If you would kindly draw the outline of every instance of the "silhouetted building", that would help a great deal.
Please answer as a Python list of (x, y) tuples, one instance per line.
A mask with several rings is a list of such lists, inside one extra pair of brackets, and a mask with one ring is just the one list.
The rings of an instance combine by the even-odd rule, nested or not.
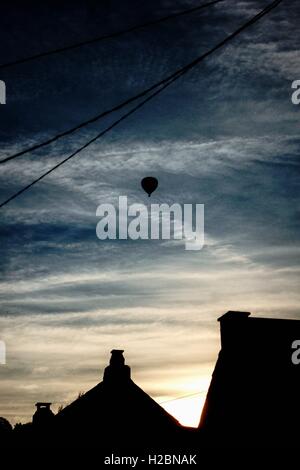
[(58, 433), (64, 444), (68, 438), (68, 444), (95, 445), (99, 447), (116, 449), (121, 448), (144, 448), (160, 443), (163, 447), (180, 438), (182, 429), (178, 422), (131, 380), (130, 368), (125, 363), (122, 350), (112, 350), (110, 364), (104, 371), (103, 381), (87, 392), (57, 414), (55, 418), (55, 422)]
[(294, 341), (300, 339), (300, 321), (250, 317), (250, 312), (236, 312), (230, 311), (219, 318), (221, 329), (221, 350), (213, 374), (199, 426), (206, 438), (206, 443), (213, 446), (238, 447), (295, 446), (299, 445), (300, 402), (300, 365), (295, 365), (292, 361), (293, 350), (292, 345)]
[(221, 330), (221, 348), (207, 395), (198, 430), (184, 427), (132, 381), (130, 368), (126, 365), (122, 350), (112, 350), (109, 365), (105, 368), (103, 381), (54, 415), (50, 408), (51, 403), (38, 403), (32, 424), (16, 426), (11, 440), (6, 420), (2, 421), (3, 428), (13, 445), (19, 447), (95, 447), (101, 453), (124, 451), (130, 455), (137, 450), (144, 454), (153, 450), (157, 453), (171, 453), (183, 451), (199, 452), (208, 447), (241, 448), (299, 446), (300, 402), (300, 364), (294, 360), (295, 342), (300, 340), (300, 321), (251, 317), (249, 312), (229, 312), (219, 318)]

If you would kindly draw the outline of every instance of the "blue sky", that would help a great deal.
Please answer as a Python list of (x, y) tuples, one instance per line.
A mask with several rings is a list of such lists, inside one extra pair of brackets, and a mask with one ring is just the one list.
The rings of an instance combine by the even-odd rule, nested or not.
[[(219, 346), (218, 316), (230, 309), (245, 310), (261, 316), (299, 318), (299, 107), (291, 103), (292, 81), (300, 78), (299, 41), (299, 14), (295, 1), (286, 0), (270, 15), (199, 66), (109, 134), (1, 210), (0, 284), (1, 302), (0, 318), (1, 338), (7, 344), (7, 366), (1, 366), (0, 414), (13, 422), (30, 419), (35, 401), (53, 401), (55, 405), (65, 404), (100, 380), (112, 348), (123, 348), (136, 382), (159, 401), (207, 389)], [(71, 127), (138, 92), (190, 61), (216, 43), (269, 2), (263, 1), (233, 1), (227, 0), (204, 11), (117, 39), (2, 71), (0, 77), (7, 85), (7, 104), (0, 107), (0, 158)], [(136, 24), (196, 5), (196, 1), (154, 1), (142, 6), (138, 1), (107, 0), (102, 5), (91, 2), (45, 2), (41, 5), (15, 3), (5, 7), (0, 35), (1, 63), (41, 51)], [(182, 244), (163, 241), (99, 241), (96, 236), (96, 208), (102, 202), (117, 203), (119, 195), (127, 195), (129, 202), (150, 203), (140, 187), (140, 180), (149, 174), (157, 177), (160, 185), (150, 200), (156, 203), (205, 203), (205, 247), (199, 252), (184, 251)], [(110, 122), (109, 118), (39, 151), (1, 166), (1, 201), (67, 155)]]

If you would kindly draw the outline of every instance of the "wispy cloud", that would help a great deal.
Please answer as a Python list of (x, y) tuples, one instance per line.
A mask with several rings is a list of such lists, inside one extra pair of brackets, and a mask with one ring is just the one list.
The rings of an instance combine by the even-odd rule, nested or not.
[[(45, 400), (64, 405), (100, 380), (112, 347), (124, 348), (135, 380), (159, 401), (206, 388), (219, 348), (218, 317), (228, 309), (249, 310), (257, 315), (299, 318), (299, 182), (297, 176), (299, 165), (299, 109), (290, 102), (290, 85), (299, 73), (297, 54), (299, 13), (295, 11), (296, 2), (284, 2), (273, 14), (199, 67), (101, 141), (96, 143), (10, 204), (1, 213), (1, 246), (0, 320), (1, 338), (7, 343), (7, 366), (1, 366), (0, 414), (14, 421), (30, 419), (35, 401)], [(157, 30), (155, 35), (147, 31), (103, 48), (87, 50), (52, 67), (44, 63), (8, 76), (9, 105), (0, 132), (3, 141), (0, 158), (70, 127), (148, 86), (209, 48), (263, 6), (257, 1), (223, 2), (209, 12)], [(127, 195), (129, 203), (205, 203), (205, 247), (199, 252), (186, 252), (181, 243), (161, 241), (99, 241), (96, 236), (96, 208), (102, 201), (117, 204), (119, 195)], [(107, 120), (44, 149), (1, 166), (1, 201), (21, 188), (97, 133)], [(103, 15), (87, 15), (88, 34), (140, 20), (139, 14), (150, 15), (153, 3), (127, 11), (124, 2), (122, 15), (113, 15), (112, 24), (103, 24)], [(82, 23), (82, 13), (74, 5), (70, 22), (69, 11), (55, 20), (64, 22), (71, 39)], [(140, 187), (140, 179), (150, 174), (159, 178), (159, 186), (150, 201)], [(158, 16), (175, 7), (168, 1), (161, 1), (156, 11)], [(26, 45), (36, 51), (36, 40), (26, 33)], [(26, 56), (21, 40), (17, 49), (9, 52)], [(27, 27), (20, 12), (21, 29), (15, 28), (18, 35)], [(49, 33), (50, 45), (59, 39)], [(3, 25), (0, 35), (11, 34)]]

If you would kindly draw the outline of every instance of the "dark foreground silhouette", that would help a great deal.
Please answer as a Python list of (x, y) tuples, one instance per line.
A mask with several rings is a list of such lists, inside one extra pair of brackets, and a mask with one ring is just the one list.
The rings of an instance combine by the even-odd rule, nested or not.
[(246, 312), (228, 312), (220, 318), (221, 330), (221, 349), (215, 368), (198, 429), (187, 428), (182, 426), (158, 404), (132, 381), (129, 368), (125, 363), (122, 350), (112, 350), (109, 366), (105, 368), (103, 381), (54, 415), (50, 407), (51, 403), (38, 403), (31, 423), (16, 426), (13, 431), (7, 420), (0, 418), (0, 437), (3, 445), (9, 447), (22, 448), (26, 447), (77, 448), (94, 447), (104, 455), (118, 452), (129, 455), (134, 452), (143, 453), (155, 451), (161, 453), (198, 453), (207, 448), (247, 448), (298, 447), (300, 442), (299, 435), (300, 411), (300, 366), (292, 362), (293, 342), (300, 338), (300, 321), (275, 319), (253, 318)]
[(300, 321), (293, 320), (250, 317), (250, 312), (235, 312), (229, 311), (219, 319), (221, 327), (221, 350), (213, 374), (200, 422), (200, 428), (204, 430), (206, 441), (216, 446), (233, 447), (300, 447), (300, 365), (293, 362), (293, 356), (297, 352), (293, 347), (295, 341), (299, 340), (299, 359), (300, 357)]

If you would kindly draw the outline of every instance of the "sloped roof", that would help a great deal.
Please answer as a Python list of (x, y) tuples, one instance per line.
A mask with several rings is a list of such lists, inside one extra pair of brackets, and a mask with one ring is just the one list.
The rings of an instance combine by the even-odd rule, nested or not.
[[(98, 384), (58, 413), (57, 417), (61, 422), (69, 420), (75, 421), (80, 420), (87, 422), (99, 415), (102, 424), (107, 421), (110, 423), (114, 417), (118, 419), (128, 417), (131, 423), (138, 425), (142, 422), (144, 424), (149, 425), (153, 422), (158, 420), (163, 424), (178, 424), (178, 421), (174, 418), (154, 400), (130, 379), (127, 383), (116, 387), (106, 383), (104, 381)], [(121, 422), (117, 423), (121, 426)]]
[(104, 380), (59, 412), (55, 418), (57, 429), (65, 436), (72, 436), (72, 440), (101, 440), (110, 445), (119, 444), (126, 441), (131, 440), (133, 445), (138, 442), (153, 440), (168, 434), (170, 438), (181, 428), (177, 420), (164, 410), (161, 406), (131, 380), (129, 367), (124, 365), (124, 358), (119, 353), (119, 360), (115, 361), (116, 355), (113, 350), (110, 365), (105, 369)]

